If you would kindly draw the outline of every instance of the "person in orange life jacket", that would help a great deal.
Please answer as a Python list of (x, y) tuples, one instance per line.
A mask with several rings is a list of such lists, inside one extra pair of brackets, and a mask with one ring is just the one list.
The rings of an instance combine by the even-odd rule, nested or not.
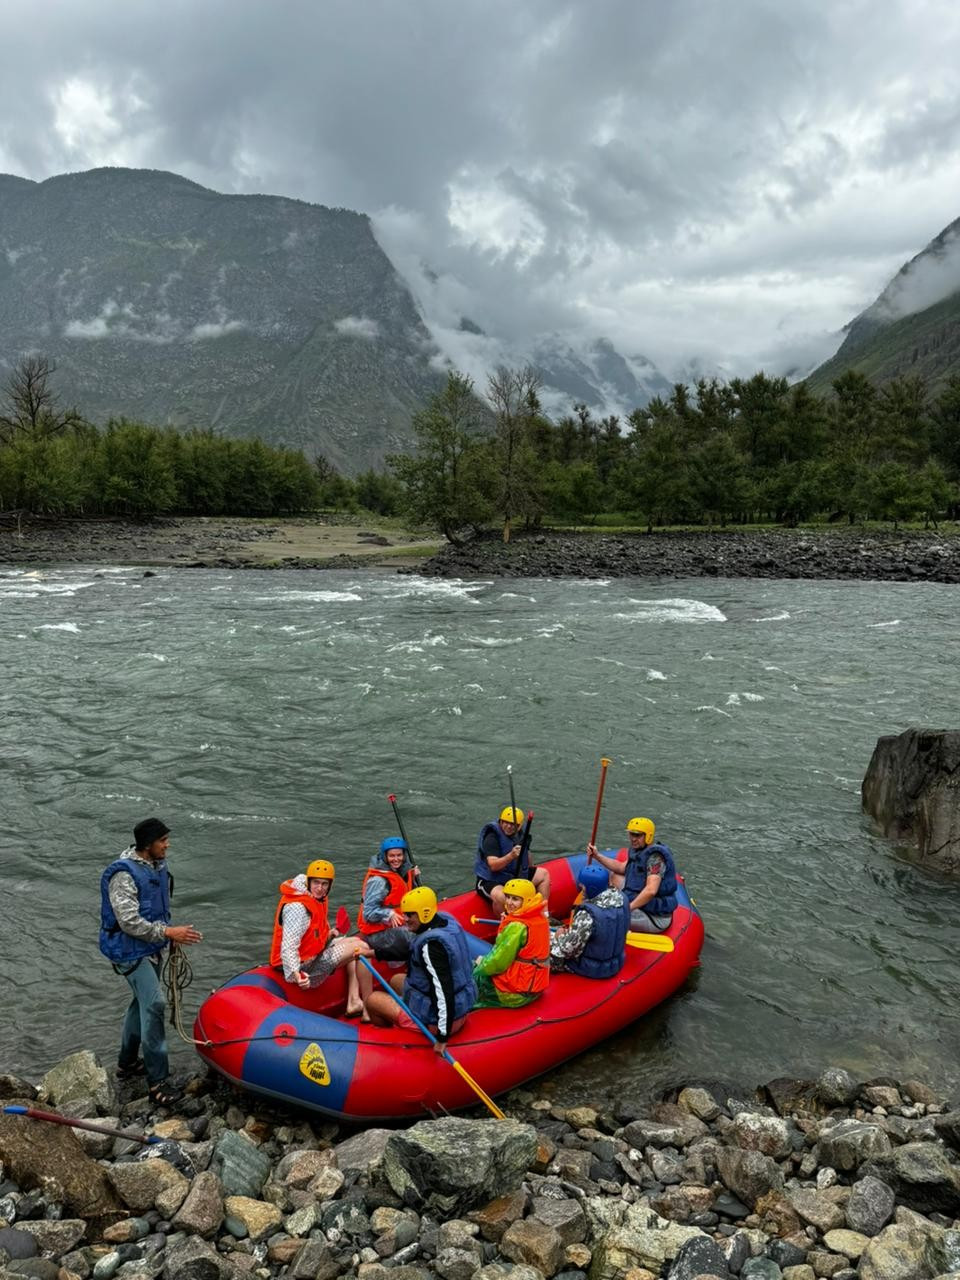
[(165, 1029), (166, 1004), (160, 980), (161, 957), (169, 944), (190, 945), (202, 941), (202, 935), (191, 925), (170, 925), (170, 903), (174, 882), (166, 863), (170, 829), (157, 817), (142, 820), (134, 829), (134, 844), (107, 866), (101, 877), (101, 903), (100, 950), (129, 984), (133, 995), (124, 1020), (116, 1075), (122, 1079), (145, 1073), (151, 1099), (162, 1106), (179, 1101), (180, 1093), (168, 1083), (169, 1063)]
[(418, 1031), (414, 1017), (429, 1027), (437, 1038), (434, 1048), (437, 1053), (445, 1052), (447, 1039), (462, 1027), (474, 1002), (476, 991), (465, 930), (453, 917), (438, 911), (436, 893), (426, 886), (419, 886), (405, 894), (400, 904), (407, 928), (412, 933), (407, 976), (395, 975), (390, 984), (409, 1006), (412, 1019), (386, 991), (378, 989), (370, 994), (365, 1003), (365, 1013), (376, 1026), (396, 1025), (408, 1031)]
[(631, 930), (637, 932), (659, 933), (669, 928), (677, 903), (678, 882), (672, 851), (664, 842), (654, 843), (655, 825), (648, 817), (631, 818), (627, 825), (629, 848), (620, 850), (620, 860), (597, 852), (596, 846), (587, 845), (588, 857), (598, 862), (611, 873), (612, 882), (624, 888), (631, 905)]
[(317, 987), (338, 968), (347, 967), (347, 1016), (358, 1016), (362, 1011), (357, 974), (356, 956), (372, 954), (365, 942), (357, 938), (341, 938), (328, 922), (328, 897), (335, 875), (333, 863), (326, 859), (316, 859), (307, 866), (305, 873), (284, 882), (280, 887), (280, 899), (275, 915), (270, 964), (282, 969), (285, 980), (304, 989)]
[(475, 1007), (521, 1007), (536, 999), (546, 988), (549, 982), (550, 931), (544, 901), (531, 880), (513, 879), (504, 885), (504, 902), (505, 908), (493, 946), (488, 954), (477, 958), (473, 967), (478, 987), (478, 995)]
[(587, 864), (581, 870), (577, 879), (583, 890), (583, 900), (575, 905), (570, 925), (557, 931), (553, 936), (550, 953), (551, 966), (554, 971), (565, 970), (582, 976), (600, 979), (615, 976), (624, 965), (626, 953), (626, 935), (629, 929), (631, 913), (627, 898), (622, 890), (611, 885), (608, 871), (604, 867)]
[(504, 911), (504, 887), (508, 881), (526, 873), (545, 902), (549, 901), (550, 877), (545, 868), (531, 864), (521, 870), (519, 860), (521, 851), (520, 830), (523, 824), (523, 812), (518, 808), (507, 806), (502, 810), (498, 822), (487, 822), (479, 833), (475, 859), (476, 891), (490, 903), (496, 916), (501, 916)]
[[(383, 840), (366, 873), (361, 890), (362, 900), (357, 922), (358, 930), (377, 958), (393, 967), (405, 964), (409, 954), (411, 935), (406, 927), (406, 918), (399, 908), (404, 895), (412, 889), (419, 874), (419, 867), (409, 865), (408, 845), (402, 837), (389, 837)], [(360, 993), (365, 1003), (373, 988), (374, 978), (364, 966), (358, 970)]]

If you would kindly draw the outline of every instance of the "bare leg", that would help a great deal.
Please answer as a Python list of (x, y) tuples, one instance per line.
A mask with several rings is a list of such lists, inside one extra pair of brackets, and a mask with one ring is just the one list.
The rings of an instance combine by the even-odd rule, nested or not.
[(538, 867), (533, 875), (533, 883), (535, 888), (548, 906), (551, 887), (551, 883), (549, 873), (542, 867)]
[(364, 1006), (360, 993), (357, 969), (357, 963), (355, 959), (351, 959), (346, 966), (347, 980), (347, 991), (346, 1012), (347, 1016), (354, 1016), (362, 1013)]
[(492, 912), (494, 916), (500, 917), (504, 914), (505, 908), (503, 887), (499, 885), (494, 885), (491, 890), (491, 900)]

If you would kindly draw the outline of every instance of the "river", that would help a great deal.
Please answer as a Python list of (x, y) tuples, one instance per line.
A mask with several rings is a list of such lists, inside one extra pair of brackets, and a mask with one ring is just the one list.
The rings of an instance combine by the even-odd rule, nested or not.
[[(507, 801), (505, 766), (513, 765), (519, 806), (534, 809), (534, 853), (583, 847), (592, 821), (601, 756), (611, 757), (599, 843), (619, 847), (627, 818), (647, 814), (672, 848), (707, 924), (702, 966), (687, 988), (636, 1026), (555, 1072), (559, 1099), (639, 1094), (694, 1077), (749, 1083), (840, 1063), (862, 1077), (885, 1073), (943, 1085), (960, 1083), (960, 887), (927, 874), (874, 832), (860, 811), (859, 785), (877, 737), (915, 724), (957, 728), (958, 591), (952, 585), (789, 581), (511, 580), (451, 581), (381, 573), (114, 569), (0, 569), (0, 767), (2, 774), (0, 981), (0, 1068), (36, 1077), (70, 1050), (88, 1046), (113, 1062), (127, 988), (97, 951), (100, 869), (127, 844), (135, 821), (156, 813), (172, 827), (170, 864), (176, 875), (175, 921), (197, 925), (206, 941), (189, 952), (196, 978), (184, 999), (191, 1013), (210, 988), (266, 955), (278, 883), (319, 853), (336, 859), (334, 901), (355, 911), (362, 871), (382, 836), (397, 833), (386, 795), (395, 792), (424, 879), (443, 894), (468, 886), (477, 829)], [(190, 1066), (192, 1050), (175, 1041), (174, 1067)]]

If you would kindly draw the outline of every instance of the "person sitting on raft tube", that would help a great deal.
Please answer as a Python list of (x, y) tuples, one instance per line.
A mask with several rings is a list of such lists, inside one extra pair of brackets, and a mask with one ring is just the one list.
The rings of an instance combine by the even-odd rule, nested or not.
[[(391, 985), (404, 999), (412, 1015), (428, 1026), (437, 1039), (434, 1047), (437, 1054), (445, 1051), (447, 1039), (461, 1029), (477, 996), (466, 933), (455, 918), (437, 910), (437, 896), (431, 888), (420, 886), (405, 893), (400, 905), (407, 928), (412, 934), (406, 979), (400, 973), (391, 980)], [(364, 1016), (378, 1026), (397, 1025), (405, 1030), (418, 1031), (416, 1023), (387, 992), (379, 989), (367, 996)]]
[[(672, 850), (663, 842), (654, 843), (655, 825), (649, 818), (637, 817), (629, 820), (626, 828), (630, 848), (619, 850), (619, 859), (599, 853), (594, 845), (587, 845), (588, 858), (595, 860), (612, 873), (613, 883), (622, 885), (630, 902), (631, 912), (631, 930), (636, 932), (659, 933), (669, 928), (677, 905), (677, 876)], [(627, 859), (624, 867), (623, 854)]]
[(400, 907), (403, 897), (414, 887), (419, 875), (419, 868), (409, 863), (407, 842), (399, 837), (389, 837), (383, 840), (365, 875), (361, 891), (362, 901), (357, 923), (358, 930), (377, 952), (376, 939), (378, 935), (396, 928), (405, 928), (405, 917)]
[(523, 811), (508, 805), (502, 810), (498, 821), (486, 823), (479, 833), (475, 861), (476, 891), (491, 904), (498, 917), (504, 913), (504, 887), (508, 881), (520, 875), (528, 875), (545, 902), (549, 901), (550, 887), (549, 873), (543, 868), (530, 864), (520, 868), (521, 843), (519, 835), (523, 822)]
[(626, 952), (626, 936), (630, 926), (631, 913), (627, 897), (621, 889), (610, 885), (610, 876), (605, 868), (588, 864), (579, 872), (578, 881), (583, 890), (583, 900), (576, 904), (570, 925), (558, 931), (552, 939), (550, 953), (551, 966), (554, 971), (563, 970), (590, 978), (602, 979), (616, 975), (624, 965)]
[(347, 967), (347, 1016), (356, 1016), (362, 1012), (355, 958), (358, 954), (371, 955), (370, 948), (361, 939), (340, 937), (328, 923), (328, 898), (335, 876), (334, 864), (326, 859), (317, 859), (310, 862), (305, 871), (280, 885), (280, 900), (276, 911), (270, 959), (271, 966), (282, 969), (285, 980), (304, 989), (317, 987), (338, 968)]
[(532, 881), (515, 878), (504, 885), (505, 913), (502, 917), (494, 944), (488, 954), (477, 958), (474, 968), (478, 989), (478, 995), (475, 1007), (521, 1007), (536, 999), (549, 985), (550, 930), (543, 899)]

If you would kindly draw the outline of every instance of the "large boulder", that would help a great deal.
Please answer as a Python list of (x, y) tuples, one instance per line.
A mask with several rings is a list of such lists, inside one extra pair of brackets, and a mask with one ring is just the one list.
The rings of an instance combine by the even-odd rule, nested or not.
[(113, 1079), (88, 1049), (70, 1055), (54, 1066), (40, 1081), (38, 1095), (40, 1102), (69, 1111), (69, 1103), (74, 1100), (93, 1099), (101, 1114), (115, 1114), (118, 1106), (117, 1094)]
[(426, 1210), (440, 1217), (456, 1216), (518, 1187), (537, 1156), (537, 1135), (533, 1127), (513, 1120), (492, 1121), (445, 1117), (437, 1120), (421, 1122), (404, 1131), (392, 1132), (384, 1148), (383, 1165), (385, 1174), (394, 1192), (413, 1207)]
[(225, 1130), (217, 1139), (208, 1169), (218, 1176), (225, 1195), (234, 1195), (258, 1198), (265, 1181), (270, 1174), (272, 1165), (270, 1157), (263, 1153), (251, 1138), (232, 1130)]
[(878, 738), (862, 787), (862, 808), (875, 819), (885, 835), (896, 840), (917, 843), (922, 861), (927, 865), (947, 874), (960, 875), (960, 731), (912, 728), (897, 735)]
[(8, 1177), (25, 1190), (39, 1189), (51, 1199), (61, 1202), (72, 1217), (85, 1219), (96, 1226), (104, 1227), (128, 1214), (107, 1178), (105, 1169), (88, 1156), (72, 1130), (64, 1126), (40, 1122), (25, 1117), (0, 1115), (0, 1160)]
[(773, 1159), (758, 1152), (729, 1147), (720, 1148), (717, 1158), (719, 1176), (724, 1185), (746, 1204), (752, 1207), (769, 1192), (782, 1190), (784, 1185), (783, 1173)]
[(897, 1201), (920, 1214), (936, 1212), (954, 1217), (960, 1214), (960, 1168), (950, 1160), (944, 1148), (937, 1143), (909, 1143), (897, 1148), (890, 1154), (871, 1161), (861, 1169), (862, 1174), (875, 1176), (888, 1184), (894, 1191)]
[(868, 1160), (884, 1156), (891, 1152), (892, 1145), (888, 1136), (879, 1125), (850, 1118), (831, 1124), (821, 1124), (818, 1142), (820, 1163), (843, 1172), (853, 1172)]

